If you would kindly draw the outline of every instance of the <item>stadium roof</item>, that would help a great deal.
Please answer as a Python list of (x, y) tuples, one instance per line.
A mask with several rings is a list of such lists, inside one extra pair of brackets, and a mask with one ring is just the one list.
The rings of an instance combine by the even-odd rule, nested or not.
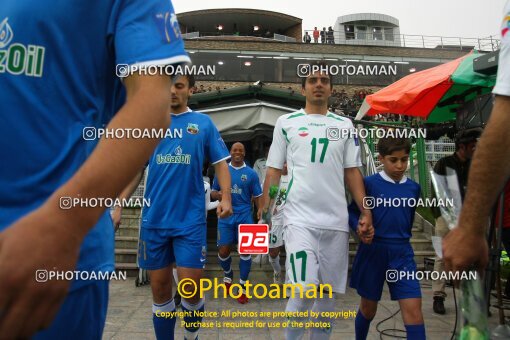
[(272, 33), (284, 33), (295, 26), (299, 26), (299, 30), (301, 34), (301, 27), (302, 19), (282, 13), (264, 10), (250, 9), (224, 8), (226, 9), (207, 9), (187, 12), (176, 14), (183, 33), (198, 31), (202, 33), (218, 33), (218, 25), (222, 26), (221, 34), (234, 34), (236, 30), (242, 35), (253, 35), (254, 31), (254, 26), (258, 26), (258, 31), (261, 35), (268, 30)]

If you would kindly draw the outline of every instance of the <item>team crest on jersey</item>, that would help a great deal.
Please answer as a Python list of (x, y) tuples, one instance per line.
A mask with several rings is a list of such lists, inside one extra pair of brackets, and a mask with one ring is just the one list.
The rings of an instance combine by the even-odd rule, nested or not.
[(195, 135), (199, 133), (199, 129), (198, 124), (188, 123), (187, 130), (188, 133), (191, 134)]
[[(160, 32), (166, 41), (167, 43), (171, 43), (173, 37), (177, 38), (179, 38), (181, 33), (177, 19), (175, 13), (170, 13), (172, 12), (168, 11), (164, 13), (159, 13), (155, 15), (155, 21), (158, 28)], [(173, 36), (171, 34), (173, 32)]]
[(8, 24), (8, 18), (4, 18), (0, 23), (0, 74), (6, 72), (15, 75), (22, 75), (38, 77), (42, 77), (43, 70), (45, 49), (43, 46), (35, 45), (25, 45), (18, 43), (13, 43), (9, 46), (13, 39), (14, 35), (12, 27)]
[(305, 137), (309, 135), (308, 128), (304, 127), (302, 127), (298, 129), (298, 135), (302, 137)]
[(243, 174), (241, 177), (241, 181), (247, 181), (247, 175)]

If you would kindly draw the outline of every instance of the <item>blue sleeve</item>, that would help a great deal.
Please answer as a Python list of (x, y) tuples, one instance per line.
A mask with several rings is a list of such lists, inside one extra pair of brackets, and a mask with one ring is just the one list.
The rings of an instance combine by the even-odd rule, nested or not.
[(262, 190), (260, 182), (258, 176), (254, 170), (253, 170), (251, 174), (252, 179), (251, 184), (252, 195), (255, 197), (260, 197), (258, 196), (262, 195)]
[(215, 175), (213, 182), (213, 184), (211, 188), (214, 191), (220, 191), (220, 187), (216, 176)]
[(146, 63), (152, 65), (165, 65), (186, 62), (191, 62), (185, 50), (176, 16), (171, 1), (167, 0), (119, 0), (117, 9), (110, 21), (110, 28), (114, 40), (116, 63), (131, 65), (141, 63)]
[(206, 151), (209, 159), (212, 164), (218, 163), (220, 160), (228, 159), (230, 155), (228, 150), (219, 132), (214, 124), (210, 118), (206, 117), (209, 122), (208, 134), (206, 143)]

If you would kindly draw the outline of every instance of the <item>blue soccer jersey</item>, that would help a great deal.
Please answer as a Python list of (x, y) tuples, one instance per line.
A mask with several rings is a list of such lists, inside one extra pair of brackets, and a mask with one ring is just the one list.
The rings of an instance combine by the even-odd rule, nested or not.
[(184, 228), (206, 223), (206, 216), (204, 206), (204, 187), (202, 175), (202, 167), (206, 158), (214, 164), (231, 157), (217, 129), (210, 118), (205, 114), (189, 111), (181, 114), (172, 114), (172, 120), (168, 136), (160, 142), (150, 160), (145, 193), (145, 198), (150, 200), (150, 206), (143, 207), (142, 218), (142, 228)]
[[(262, 189), (256, 172), (245, 164), (241, 167), (237, 168), (229, 164), (229, 170), (231, 177), (231, 188), (232, 206), (234, 214), (241, 214), (251, 210), (252, 205), (251, 201), (252, 197), (258, 197), (262, 195)], [(212, 189), (216, 191), (220, 190), (219, 184), (217, 179), (215, 176), (213, 183)]]
[[(83, 133), (85, 127), (103, 128), (123, 104), (122, 84), (116, 73), (116, 64), (141, 65), (160, 65), (191, 61), (185, 51), (172, 5), (169, 0), (139, 0), (65, 1), (3, 0), (0, 9), (0, 137), (0, 157), (3, 161), (0, 171), (0, 231), (24, 215), (39, 207), (50, 195), (76, 172), (94, 150), (98, 140), (84, 140)], [(82, 244), (77, 271), (113, 270), (114, 258), (114, 233), (110, 216), (106, 211), (98, 223), (87, 235)], [(203, 196), (200, 206), (203, 212)]]
[[(383, 172), (363, 178), (367, 197), (373, 197), (380, 200), (393, 201), (397, 199), (399, 206), (391, 206), (383, 204), (376, 206), (372, 209), (372, 214), (373, 224), (375, 231), (374, 240), (385, 240), (389, 239), (398, 240), (408, 240), (412, 237), (411, 232), (416, 208), (408, 204), (403, 204), (411, 199), (418, 200), (420, 196), (420, 186), (415, 182), (405, 177), (398, 184), (392, 180)], [(354, 201), (349, 207), (349, 223), (352, 228), (356, 228), (359, 216), (359, 211)]]

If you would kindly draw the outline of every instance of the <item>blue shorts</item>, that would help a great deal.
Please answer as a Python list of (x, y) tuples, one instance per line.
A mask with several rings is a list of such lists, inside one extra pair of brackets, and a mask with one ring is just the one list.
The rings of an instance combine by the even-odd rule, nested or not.
[(109, 281), (103, 280), (98, 280), (86, 284), (75, 290), (69, 292), (63, 304), (57, 314), (50, 327), (35, 334), (32, 338), (36, 340), (55, 339), (97, 339), (101, 339), (102, 337), (107, 312), (109, 292)]
[(411, 298), (421, 298), (421, 292), (419, 282), (414, 276), (409, 278), (397, 279), (392, 274), (388, 274), (388, 281), (386, 271), (410, 272), (416, 272), (416, 266), (413, 249), (408, 241), (390, 244), (375, 240), (371, 245), (361, 243), (355, 257), (352, 269), (350, 287), (356, 289), (359, 295), (364, 298), (378, 302), (381, 298), (384, 282), (387, 281), (392, 300), (397, 300)]
[(149, 228), (141, 228), (140, 237), (138, 247), (138, 261), (140, 268), (148, 270), (155, 270), (165, 268), (175, 262), (178, 267), (182, 267), (202, 269), (205, 267), (207, 252), (206, 229), (206, 224), (202, 224), (183, 228), (167, 228), (163, 229)]
[(218, 237), (217, 244), (218, 246), (229, 245), (234, 245), (238, 243), (238, 228), (239, 224), (254, 224), (252, 215), (251, 210), (239, 214), (235, 213), (227, 218), (218, 220)]

